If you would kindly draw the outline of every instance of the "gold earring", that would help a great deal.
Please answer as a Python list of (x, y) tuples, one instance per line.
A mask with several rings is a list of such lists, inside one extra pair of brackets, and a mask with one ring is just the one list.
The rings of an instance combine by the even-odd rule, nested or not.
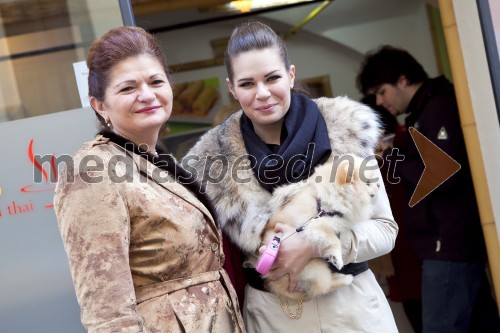
[(110, 127), (111, 127), (111, 123), (109, 118), (106, 117), (105, 120), (107, 126)]

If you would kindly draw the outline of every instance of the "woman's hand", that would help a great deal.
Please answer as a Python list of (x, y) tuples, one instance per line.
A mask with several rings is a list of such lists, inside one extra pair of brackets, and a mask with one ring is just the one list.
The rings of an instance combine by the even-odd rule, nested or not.
[[(296, 286), (298, 275), (308, 263), (310, 259), (321, 256), (313, 245), (304, 239), (300, 233), (296, 233), (284, 241), (280, 246), (278, 254), (270, 272), (268, 276), (269, 280), (276, 280), (288, 273), (290, 278), (289, 285), (289, 291), (293, 292)], [(277, 233), (282, 233), (283, 235), (282, 239), (295, 232), (295, 228), (278, 222), (274, 230)], [(265, 245), (260, 250), (261, 253), (265, 248)]]

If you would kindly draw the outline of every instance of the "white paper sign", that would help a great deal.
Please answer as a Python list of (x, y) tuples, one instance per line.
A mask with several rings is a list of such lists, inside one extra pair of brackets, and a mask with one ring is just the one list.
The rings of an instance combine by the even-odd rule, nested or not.
[(83, 107), (89, 107), (90, 105), (88, 94), (88, 69), (84, 60), (79, 62), (73, 63), (74, 72), (75, 72), (76, 81), (81, 101)]

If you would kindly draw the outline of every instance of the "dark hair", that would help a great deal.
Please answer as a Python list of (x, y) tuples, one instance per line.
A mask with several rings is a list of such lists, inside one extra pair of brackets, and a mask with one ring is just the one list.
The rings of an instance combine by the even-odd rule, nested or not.
[(368, 53), (363, 62), (359, 73), (357, 77), (356, 82), (359, 91), (364, 95), (371, 93), (370, 90), (386, 83), (394, 85), (403, 74), (410, 84), (420, 83), (426, 80), (428, 76), (420, 63), (411, 55), (407, 51), (387, 45), (381, 47), (375, 52)]
[(233, 83), (233, 78), (232, 59), (241, 53), (253, 50), (258, 50), (275, 47), (279, 50), (280, 56), (287, 70), (289, 69), (291, 64), (286, 47), (281, 37), (277, 35), (275, 31), (267, 25), (261, 22), (255, 21), (251, 21), (241, 24), (234, 29), (227, 46), (225, 54), (225, 64), (228, 77), (231, 83)]
[[(136, 27), (125, 26), (114, 28), (109, 31), (91, 44), (86, 60), (87, 65), (89, 72), (88, 78), (89, 96), (94, 96), (98, 101), (103, 101), (109, 82), (111, 69), (119, 62), (128, 58), (146, 54), (151, 56), (158, 60), (163, 67), (169, 81), (170, 81), (169, 71), (164, 54), (160, 46), (154, 37), (142, 28)], [(105, 121), (96, 111), (96, 114), (102, 126), (106, 127)]]

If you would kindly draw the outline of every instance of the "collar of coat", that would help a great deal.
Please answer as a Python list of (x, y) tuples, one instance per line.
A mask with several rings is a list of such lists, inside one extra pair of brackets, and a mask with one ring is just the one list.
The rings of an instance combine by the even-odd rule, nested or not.
[[(180, 166), (172, 155), (168, 153), (160, 144), (155, 147), (159, 155), (154, 155), (143, 149), (138, 145), (123, 137), (109, 130), (104, 129), (100, 131), (96, 141), (110, 141), (127, 151), (134, 161), (140, 173), (145, 177), (149, 178), (168, 190), (188, 201), (199, 209), (211, 219), (214, 215), (214, 208), (207, 196), (202, 192), (200, 183), (194, 179), (194, 175), (186, 171)], [(157, 168), (166, 172), (179, 184), (189, 191), (183, 191), (178, 187), (174, 190), (170, 181), (164, 179), (158, 171), (157, 173)], [(146, 159), (149, 163), (143, 163), (140, 159)], [(202, 204), (194, 200), (192, 193)]]
[[(416, 92), (410, 101), (405, 113), (408, 115), (405, 121), (408, 127), (413, 126), (420, 117), (430, 99), (435, 98), (435, 96), (443, 95), (448, 97), (448, 99), (454, 101), (455, 99), (455, 94), (453, 86), (444, 75), (442, 75), (435, 78), (425, 80)], [(454, 105), (450, 103), (447, 107)]]

